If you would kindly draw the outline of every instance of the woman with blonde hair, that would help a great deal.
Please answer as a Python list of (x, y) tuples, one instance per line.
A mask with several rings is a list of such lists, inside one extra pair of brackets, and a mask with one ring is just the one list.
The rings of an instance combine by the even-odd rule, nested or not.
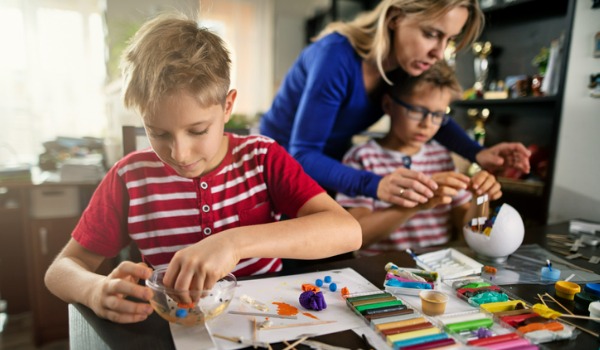
[[(393, 84), (388, 77), (394, 70), (402, 70), (412, 76), (418, 76), (430, 68), (435, 62), (444, 59), (444, 52), (452, 41), (458, 50), (470, 46), (480, 33), (485, 20), (476, 0), (383, 0), (372, 10), (360, 15), (351, 22), (335, 22), (330, 24), (316, 37), (314, 42), (303, 50), (285, 77), (270, 109), (261, 119), (260, 132), (283, 145), (301, 164), (307, 173), (321, 185), (332, 192), (341, 192), (349, 196), (364, 195), (404, 207), (413, 207), (430, 199), (438, 185), (426, 175), (409, 170), (410, 164), (384, 177), (349, 167), (340, 162), (345, 152), (350, 148), (352, 137), (364, 131), (382, 117), (381, 99), (386, 84)], [(520, 143), (502, 143), (486, 149), (470, 139), (458, 124), (451, 120), (436, 134), (435, 139), (451, 150), (489, 170), (501, 167), (514, 167), (529, 173), (529, 151)]]

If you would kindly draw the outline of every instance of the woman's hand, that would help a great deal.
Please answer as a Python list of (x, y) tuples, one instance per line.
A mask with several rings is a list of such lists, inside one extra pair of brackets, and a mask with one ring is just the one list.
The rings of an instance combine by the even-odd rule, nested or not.
[(411, 208), (426, 202), (434, 196), (434, 192), (439, 187), (431, 178), (423, 173), (404, 168), (399, 168), (393, 172), (383, 177), (378, 186), (377, 195), (379, 199), (401, 207)]
[(514, 142), (514, 143), (503, 142), (482, 150), (476, 155), (476, 162), (484, 169), (491, 172), (494, 172), (502, 168), (514, 168), (524, 173), (530, 173), (530, 166), (529, 159), (532, 153), (521, 143)]
[(500, 183), (496, 180), (495, 176), (491, 174), (484, 170), (482, 170), (474, 175), (471, 180), (471, 189), (475, 196), (480, 196), (486, 194), (488, 195), (490, 201), (498, 199), (502, 196), (501, 187)]
[[(135, 263), (128, 261), (120, 263), (108, 276), (98, 280), (98, 285), (93, 290), (88, 306), (99, 316), (118, 323), (131, 323), (143, 321), (154, 311), (148, 302), (152, 296), (152, 290), (137, 283), (140, 279), (148, 279), (153, 271), (143, 263)], [(130, 297), (142, 300), (147, 302), (138, 302), (125, 299)]]

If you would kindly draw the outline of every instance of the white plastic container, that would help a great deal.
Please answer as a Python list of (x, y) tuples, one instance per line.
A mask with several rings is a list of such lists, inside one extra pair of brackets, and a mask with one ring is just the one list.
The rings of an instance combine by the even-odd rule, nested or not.
[(468, 227), (463, 228), (464, 235), (467, 245), (481, 258), (487, 261), (502, 262), (506, 260), (508, 256), (516, 251), (520, 246), (523, 241), (524, 235), (524, 224), (520, 215), (513, 207), (505, 203), (501, 206), (496, 218), (489, 236), (482, 233), (474, 232)]
[[(590, 303), (588, 309), (590, 313), (590, 317), (596, 318), (600, 318), (600, 301), (595, 301)], [(600, 323), (600, 321), (596, 320), (593, 321)]]

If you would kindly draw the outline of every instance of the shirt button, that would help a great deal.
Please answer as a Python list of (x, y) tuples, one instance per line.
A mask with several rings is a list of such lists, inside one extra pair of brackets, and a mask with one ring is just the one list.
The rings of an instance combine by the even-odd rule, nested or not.
[(206, 235), (210, 235), (212, 232), (211, 228), (207, 228), (209, 227), (205, 228), (204, 229), (204, 234)]
[(204, 205), (203, 204), (202, 209), (204, 212), (209, 212), (210, 208), (209, 205)]
[(206, 189), (208, 188), (208, 184), (206, 182), (202, 182), (201, 181), (200, 186), (202, 189)]

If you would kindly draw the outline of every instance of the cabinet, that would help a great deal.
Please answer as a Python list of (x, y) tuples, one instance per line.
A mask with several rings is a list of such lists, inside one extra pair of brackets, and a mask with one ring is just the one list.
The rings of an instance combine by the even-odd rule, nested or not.
[[(37, 346), (56, 340), (68, 338), (68, 321), (67, 304), (50, 293), (44, 285), (44, 276), (47, 268), (68, 241), (71, 233), (78, 221), (81, 213), (96, 187), (95, 183), (41, 183), (35, 182), (0, 182), (0, 297), (7, 301), (9, 315), (29, 312), (32, 316), (33, 340)], [(114, 265), (114, 261), (107, 261), (101, 270), (105, 273)]]
[[(508, 203), (519, 211), (527, 226), (547, 224), (550, 194), (552, 186), (558, 137), (561, 120), (561, 114), (571, 32), (575, 4), (575, 0), (497, 0), (492, 1), (493, 5), (484, 9), (486, 20), (485, 28), (479, 40), (491, 42), (490, 68), (488, 80), (506, 80), (506, 77), (524, 75), (530, 77), (537, 73), (537, 69), (532, 63), (533, 58), (539, 53), (542, 47), (550, 47), (552, 41), (558, 39), (563, 43), (557, 57), (556, 73), (554, 77), (556, 84), (555, 93), (542, 96), (511, 97), (503, 99), (477, 99), (456, 101), (452, 106), (455, 118), (460, 125), (467, 129), (473, 128), (473, 121), (469, 116), (469, 110), (489, 110), (489, 116), (485, 123), (486, 134), (485, 145), (489, 146), (505, 141), (517, 141), (539, 150), (532, 158), (532, 174), (518, 177), (505, 174), (498, 174), (503, 187), (504, 196), (500, 201)], [(475, 84), (474, 64), (474, 54), (467, 49), (456, 56), (456, 71), (462, 85), (465, 89)]]
[(49, 292), (44, 283), (44, 275), (47, 268), (69, 239), (72, 231), (76, 225), (79, 217), (65, 217), (61, 218), (35, 219), (31, 221), (27, 239), (27, 243), (29, 254), (29, 266), (30, 298), (33, 318), (34, 340), (35, 344), (42, 344), (54, 340), (68, 338), (68, 320), (67, 305)]
[(54, 184), (41, 184), (30, 187), (27, 192), (28, 202), (27, 218), (24, 224), (24, 238), (28, 271), (29, 301), (33, 318), (33, 328), (34, 344), (39, 345), (55, 340), (68, 338), (68, 313), (67, 304), (49, 292), (44, 284), (44, 276), (48, 267), (70, 238), (71, 233), (75, 227), (97, 184), (70, 184), (56, 183)]
[(8, 187), (0, 186), (0, 295), (0, 299), (7, 300), (7, 311), (10, 315), (23, 313), (30, 310), (29, 301), (27, 297), (29, 291), (27, 275), (25, 272), (26, 261), (25, 256), (25, 246), (23, 238), (24, 228), (26, 200), (26, 189), (19, 187)]

